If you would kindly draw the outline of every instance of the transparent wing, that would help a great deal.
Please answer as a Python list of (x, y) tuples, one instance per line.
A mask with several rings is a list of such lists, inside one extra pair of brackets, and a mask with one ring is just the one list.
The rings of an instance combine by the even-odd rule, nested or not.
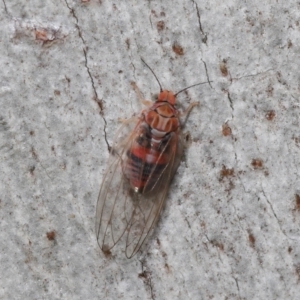
[[(129, 259), (136, 254), (151, 231), (157, 222), (159, 216), (164, 204), (172, 178), (179, 164), (182, 152), (181, 142), (179, 133), (171, 133), (168, 141), (162, 150), (160, 155), (168, 154), (169, 160), (154, 183), (150, 175), (155, 171), (156, 165), (154, 164), (145, 187), (145, 191), (148, 183), (153, 187), (150, 192), (142, 193), (136, 193), (131, 187), (122, 169), (126, 164), (127, 156), (127, 152), (131, 147), (133, 142), (138, 136), (138, 129), (141, 123), (138, 123), (135, 129), (124, 140), (125, 142), (116, 142), (111, 152), (108, 167), (104, 177), (99, 196), (97, 205), (96, 222), (96, 231), (98, 243), (104, 252), (109, 252), (120, 240), (124, 236), (126, 246), (125, 253)], [(145, 165), (141, 165), (140, 177), (142, 176)], [(118, 137), (117, 140), (123, 140)]]
[[(128, 182), (123, 175), (122, 166), (122, 160), (127, 149), (130, 148), (135, 133), (134, 129), (135, 124), (132, 122), (126, 122), (118, 131), (111, 149), (107, 168), (103, 178), (96, 209), (96, 234), (98, 243), (103, 252), (108, 252), (114, 247), (124, 234), (128, 226), (128, 222), (126, 219), (126, 210), (134, 210), (130, 207), (131, 203), (129, 197), (130, 187)], [(138, 122), (137, 127), (140, 126)]]

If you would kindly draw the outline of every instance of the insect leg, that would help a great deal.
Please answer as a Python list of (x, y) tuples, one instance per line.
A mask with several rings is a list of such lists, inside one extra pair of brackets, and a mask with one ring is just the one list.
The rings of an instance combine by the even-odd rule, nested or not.
[(189, 114), (194, 107), (200, 105), (200, 102), (192, 102), (189, 106), (185, 111), (179, 113), (179, 117), (182, 118), (183, 116), (184, 120), (183, 124), (185, 123)]
[(121, 118), (117, 118), (119, 119), (117, 120), (125, 125), (127, 125), (131, 123), (136, 122), (138, 121), (139, 117), (135, 116), (132, 117), (128, 119)]
[(201, 103), (199, 102), (192, 102), (189, 106), (185, 111), (180, 113), (180, 116), (184, 116), (187, 117), (190, 112), (194, 107), (199, 105)]
[(148, 107), (151, 107), (153, 104), (153, 102), (149, 100), (145, 100), (142, 95), (140, 91), (135, 82), (131, 82), (131, 84), (137, 94), (137, 95), (139, 99), (139, 101), (143, 102), (141, 103)]

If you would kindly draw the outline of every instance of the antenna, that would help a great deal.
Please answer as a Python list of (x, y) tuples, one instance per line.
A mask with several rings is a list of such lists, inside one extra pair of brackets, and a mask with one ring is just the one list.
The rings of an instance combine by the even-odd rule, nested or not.
[(156, 79), (160, 87), (160, 92), (162, 92), (162, 87), (157, 77), (154, 72), (150, 67), (143, 59), (144, 58), (141, 58), (142, 62), (147, 66), (152, 73)]
[(181, 90), (174, 95), (175, 97), (180, 93), (192, 87), (208, 83), (212, 82), (214, 81), (208, 81), (206, 82), (198, 83), (187, 87)]

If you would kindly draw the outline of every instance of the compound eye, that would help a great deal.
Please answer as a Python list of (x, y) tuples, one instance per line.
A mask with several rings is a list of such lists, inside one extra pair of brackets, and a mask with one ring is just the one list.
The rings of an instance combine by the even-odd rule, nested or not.
[(170, 91), (166, 90), (163, 91), (159, 94), (157, 102), (158, 101), (171, 103), (169, 104), (174, 105), (176, 101), (176, 99), (174, 93)]
[(167, 101), (168, 91), (165, 90), (161, 92), (158, 96), (158, 100), (156, 100), (162, 102)]

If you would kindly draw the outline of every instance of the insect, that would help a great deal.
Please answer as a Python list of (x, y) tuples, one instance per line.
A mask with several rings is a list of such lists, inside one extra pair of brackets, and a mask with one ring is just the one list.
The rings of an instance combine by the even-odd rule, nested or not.
[(177, 95), (188, 88), (205, 83), (199, 83), (188, 87), (174, 94), (172, 91), (164, 90), (154, 72), (142, 59), (143, 63), (148, 67), (155, 77), (160, 87), (160, 92), (155, 103), (144, 100), (137, 86), (133, 82), (132, 84), (139, 98), (147, 107), (139, 115), (123, 122), (123, 126), (118, 131), (112, 146), (108, 163), (99, 194), (96, 211), (96, 234), (98, 243), (103, 252), (107, 254), (111, 253), (111, 249), (119, 242), (123, 240), (125, 244), (125, 254), (127, 258), (133, 257), (139, 250), (144, 242), (155, 226), (165, 202), (172, 179), (179, 165), (183, 152), (183, 147), (180, 117), (187, 116), (194, 106), (198, 105), (198, 102), (194, 102), (182, 113), (175, 107)]

